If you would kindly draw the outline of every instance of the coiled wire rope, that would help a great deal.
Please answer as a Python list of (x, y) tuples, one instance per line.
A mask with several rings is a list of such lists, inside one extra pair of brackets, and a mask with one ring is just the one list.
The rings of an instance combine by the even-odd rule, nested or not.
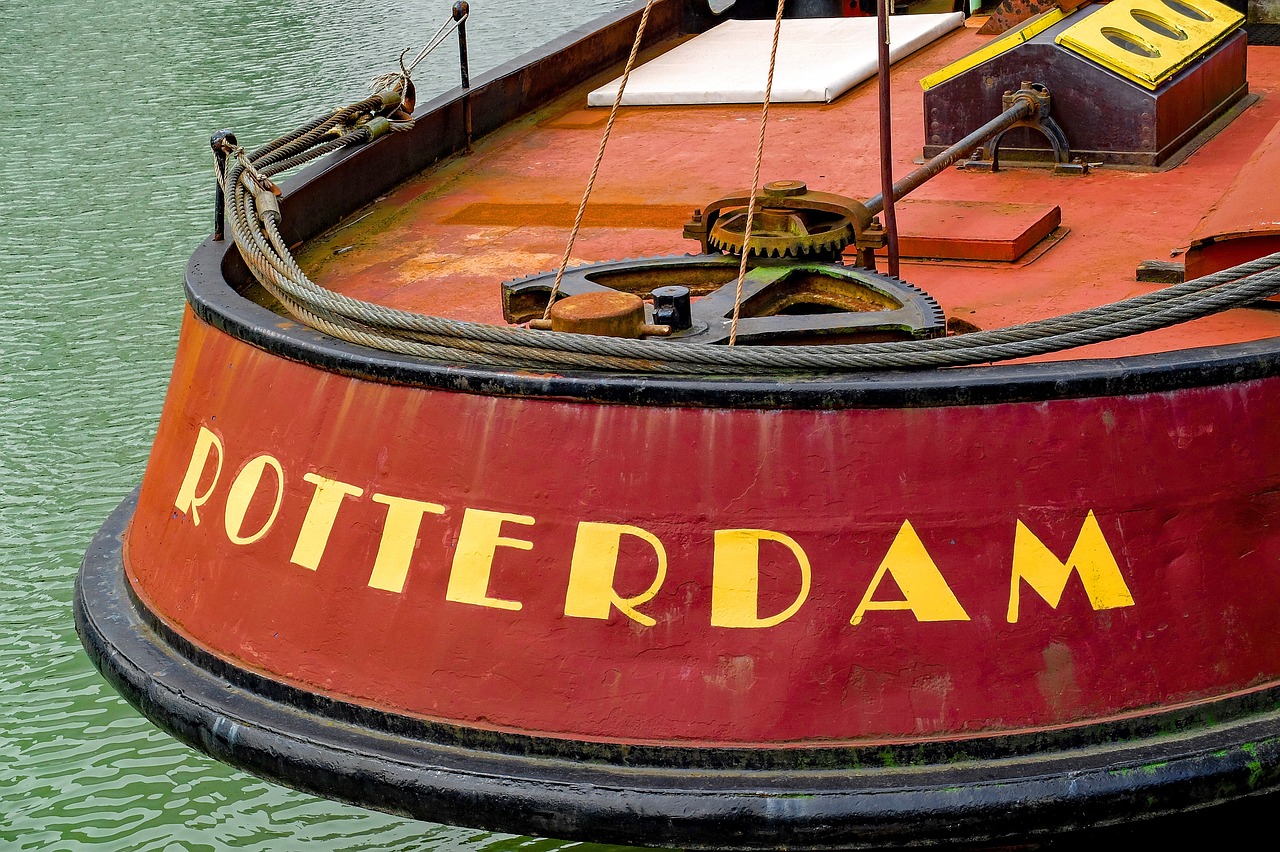
[(389, 119), (403, 106), (410, 74), (402, 62), (402, 73), (377, 80), (391, 86), (368, 98), (328, 114), (248, 153), (240, 146), (228, 146), (226, 168), (219, 174), (235, 244), (258, 282), (297, 320), (333, 337), (370, 348), (446, 363), (513, 369), (606, 371), (644, 374), (818, 377), (832, 373), (958, 367), (1043, 355), (1156, 330), (1254, 303), (1280, 292), (1280, 253), (1143, 295), (1068, 314), (1003, 328), (935, 339), (876, 343), (753, 347), (705, 345), (666, 340), (635, 340), (496, 326), (414, 313), (348, 297), (315, 284), (298, 265), (279, 230), (281, 217), (272, 176), (341, 148), (364, 144), (389, 131), (407, 129), (412, 124)]

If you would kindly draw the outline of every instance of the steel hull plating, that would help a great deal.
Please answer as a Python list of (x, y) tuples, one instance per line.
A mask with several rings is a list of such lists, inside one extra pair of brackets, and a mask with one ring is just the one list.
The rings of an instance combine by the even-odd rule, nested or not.
[(155, 449), (137, 500), (111, 520), (87, 560), (77, 606), (85, 641), (103, 671), (155, 721), (213, 755), (289, 785), (423, 818), (563, 837), (705, 848), (848, 847), (931, 838), (976, 842), (1151, 817), (1270, 791), (1278, 781), (1275, 637), (1280, 585), (1272, 571), (1280, 544), (1273, 530), (1280, 456), (1262, 435), (1280, 403), (1275, 354), (1263, 343), (1128, 360), (968, 370), (944, 383), (913, 376), (835, 378), (821, 385), (491, 375), (368, 354), (287, 324), (203, 275), (219, 247), (198, 252), (187, 279), (191, 304)]
[[(965, 740), (943, 745), (936, 762), (912, 766), (887, 765), (910, 755), (888, 748), (867, 752), (868, 764), (839, 770), (759, 770), (740, 765), (681, 767), (617, 765), (575, 757), (572, 743), (559, 754), (522, 753), (515, 742), (458, 743), (447, 729), (416, 726), (407, 720), (325, 700), (217, 661), (172, 633), (132, 595), (122, 565), (122, 541), (135, 500), (124, 502), (94, 540), (77, 583), (76, 622), (91, 657), (116, 688), (153, 721), (190, 745), (261, 776), (325, 796), (418, 818), (557, 837), (624, 843), (646, 842), (707, 849), (858, 848), (913, 842), (968, 844), (1011, 838), (1025, 839), (1129, 822), (1138, 814), (1153, 818), (1270, 790), (1276, 782), (1278, 716), (1272, 712), (1248, 713), (1228, 701), (1205, 710), (1238, 716), (1238, 721), (1143, 738), (1111, 731), (1116, 741), (1107, 746), (1046, 736), (1007, 741), (1015, 755), (950, 761), (945, 752), (979, 754), (1003, 743)], [(1188, 721), (1170, 716), (1171, 731)]]
[(1033, 730), (1115, 717), (1264, 687), (1280, 679), (1270, 639), (1280, 632), (1280, 578), (1270, 571), (1280, 547), (1269, 522), (1280, 501), (1280, 457), (1256, 430), (1280, 417), (1280, 379), (1125, 396), (963, 406), (829, 410), (648, 406), (449, 392), (330, 375), (247, 345), (190, 318), (178, 350), (177, 373), (127, 542), (126, 565), (139, 597), (193, 642), (242, 667), (264, 671), (307, 690), (441, 722), (526, 734), (628, 744), (807, 747)]

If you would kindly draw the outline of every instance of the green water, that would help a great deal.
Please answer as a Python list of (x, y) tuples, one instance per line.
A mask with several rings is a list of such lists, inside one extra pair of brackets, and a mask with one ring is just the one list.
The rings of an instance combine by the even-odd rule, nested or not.
[[(0, 0), (0, 849), (356, 849), (545, 850), (565, 844), (410, 822), (309, 797), (245, 775), (198, 755), (160, 733), (123, 702), (91, 668), (75, 636), (70, 606), (75, 570), (94, 529), (139, 480), (163, 399), (182, 306), (181, 274), (187, 255), (209, 230), (213, 184), (207, 137), (219, 127), (233, 128), (245, 143), (260, 142), (323, 110), (362, 97), (371, 78), (394, 68), (400, 49), (421, 44), (448, 15), (449, 2), (349, 0), (80, 0)], [(474, 74), (620, 4), (620, 0), (474, 0), (469, 27)], [(456, 47), (450, 42), (415, 75), (423, 97), (454, 85)]]

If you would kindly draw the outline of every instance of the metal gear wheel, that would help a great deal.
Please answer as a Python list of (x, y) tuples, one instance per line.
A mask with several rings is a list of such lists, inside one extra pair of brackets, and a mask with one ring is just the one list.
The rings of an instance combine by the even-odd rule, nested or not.
[(746, 233), (750, 197), (746, 195), (729, 196), (715, 201), (704, 210), (695, 212), (693, 220), (685, 226), (684, 236), (701, 241), (704, 252), (741, 255), (745, 248), (752, 257), (816, 260), (834, 260), (849, 245), (854, 242), (858, 232), (871, 218), (865, 207), (856, 200), (831, 193), (809, 191), (805, 183), (796, 179), (768, 183), (756, 200), (750, 245), (746, 245)]

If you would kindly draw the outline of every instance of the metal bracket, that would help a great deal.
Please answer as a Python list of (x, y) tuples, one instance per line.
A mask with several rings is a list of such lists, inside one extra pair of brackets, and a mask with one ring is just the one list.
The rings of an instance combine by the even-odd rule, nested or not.
[(1089, 165), (1071, 156), (1069, 144), (1062, 129), (1050, 115), (1051, 99), (1047, 88), (1041, 84), (1024, 81), (1017, 92), (1005, 91), (1001, 103), (1006, 112), (1020, 100), (1032, 103), (1035, 108), (1030, 115), (1010, 125), (987, 141), (975, 154), (973, 158), (961, 164), (962, 169), (975, 171), (994, 172), (999, 171), (999, 145), (1005, 133), (1017, 127), (1026, 127), (1036, 130), (1046, 137), (1053, 151), (1054, 161), (1054, 173), (1060, 175), (1083, 175), (1088, 173)]

